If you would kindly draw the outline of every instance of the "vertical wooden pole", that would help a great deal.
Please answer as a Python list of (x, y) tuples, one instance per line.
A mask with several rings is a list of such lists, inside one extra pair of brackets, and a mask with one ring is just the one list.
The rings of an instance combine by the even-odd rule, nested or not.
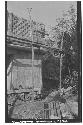
[(61, 77), (62, 65), (62, 57), (60, 53), (60, 89), (59, 87), (61, 93)]
[(60, 51), (61, 51), (60, 56), (60, 89), (59, 87), (60, 91), (61, 93), (61, 81), (62, 77), (61, 77), (62, 65), (62, 51), (63, 43), (64, 31), (62, 33), (62, 39)]
[(34, 48), (32, 44), (32, 80), (33, 90), (34, 88)]
[(32, 8), (29, 9), (28, 7), (29, 16), (30, 20), (30, 28), (31, 32), (32, 44), (32, 83), (33, 95), (34, 97), (34, 49), (33, 42), (34, 44), (33, 35), (32, 22), (31, 15), (30, 13)]

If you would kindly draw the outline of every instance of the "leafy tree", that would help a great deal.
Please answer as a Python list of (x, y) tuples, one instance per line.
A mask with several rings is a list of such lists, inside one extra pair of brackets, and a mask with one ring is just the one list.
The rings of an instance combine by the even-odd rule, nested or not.
[(74, 71), (78, 71), (78, 51), (77, 36), (77, 12), (76, 7), (75, 9), (73, 5), (71, 5), (69, 10), (63, 13), (63, 16), (60, 18), (59, 18), (56, 20), (57, 22), (56, 26), (52, 28), (51, 33), (51, 39), (57, 43), (57, 47), (59, 48), (61, 47), (61, 43), (63, 40), (62, 50), (63, 48), (64, 53), (64, 57), (62, 59), (62, 82), (65, 79), (66, 75), (72, 75), (73, 70)]
[[(68, 11), (64, 12), (62, 17), (57, 19), (56, 21), (57, 23), (55, 27), (52, 27), (52, 28), (50, 32), (50, 36), (49, 34), (51, 40), (54, 42), (52, 43), (57, 45), (56, 46), (57, 49), (62, 47), (61, 46), (62, 40), (63, 42), (62, 49), (64, 53), (64, 55), (62, 59), (62, 83), (65, 83), (63, 82), (66, 78), (66, 76), (69, 80), (70, 78), (69, 82), (70, 84), (70, 82), (73, 77), (73, 73), (74, 71), (78, 72), (79, 67), (78, 66), (78, 51), (77, 36), (77, 11), (74, 7), (73, 4)], [(60, 74), (60, 65), (57, 66), (56, 67), (55, 69), (55, 66), (54, 66), (55, 70), (51, 69), (51, 71), (50, 73), (54, 74), (53, 76), (51, 75), (53, 78), (55, 74), (58, 78), (59, 80), (60, 78), (59, 76)], [(56, 64), (57, 64), (56, 60), (56, 56), (55, 59), (54, 65), (57, 65)], [(58, 58), (58, 62), (60, 64), (60, 58)], [(57, 75), (56, 74), (57, 71), (57, 74), (59, 74), (59, 75)], [(50, 40), (49, 42), (51, 42)], [(50, 59), (51, 61), (51, 58)], [(52, 71), (53, 70), (53, 73)]]

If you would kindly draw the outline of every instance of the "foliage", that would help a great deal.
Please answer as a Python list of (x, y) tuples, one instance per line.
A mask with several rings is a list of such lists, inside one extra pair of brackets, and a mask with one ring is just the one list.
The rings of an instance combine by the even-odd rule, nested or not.
[[(62, 17), (57, 19), (56, 22), (57, 22), (56, 26), (52, 28), (51, 32), (51, 36), (50, 34), (52, 40), (56, 43), (57, 43), (57, 46), (55, 46), (59, 48), (61, 47), (61, 43), (63, 39), (63, 43), (62, 48), (64, 52), (64, 55), (62, 61), (62, 81), (64, 81), (64, 80), (68, 75), (69, 79), (71, 75), (72, 77), (72, 73), (75, 71), (78, 72), (79, 68), (78, 63), (79, 65), (78, 58), (78, 50), (77, 35), (77, 9), (73, 7), (75, 6), (71, 5), (69, 10), (65, 12), (64, 12)], [(59, 74), (59, 69), (57, 66), (57, 69), (56, 69)]]

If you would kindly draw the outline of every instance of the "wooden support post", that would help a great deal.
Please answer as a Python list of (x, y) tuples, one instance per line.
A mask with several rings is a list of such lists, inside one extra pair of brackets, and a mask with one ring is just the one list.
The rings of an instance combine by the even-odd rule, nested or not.
[(33, 35), (32, 22), (31, 16), (30, 12), (31, 14), (31, 10), (32, 8), (29, 9), (28, 7), (28, 11), (30, 20), (30, 28), (31, 32), (32, 44), (32, 83), (33, 95), (32, 100), (34, 100), (34, 49), (33, 42), (34, 44)]

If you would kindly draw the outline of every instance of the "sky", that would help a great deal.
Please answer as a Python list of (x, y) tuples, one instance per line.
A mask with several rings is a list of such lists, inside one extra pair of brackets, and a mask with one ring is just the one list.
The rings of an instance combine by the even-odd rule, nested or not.
[(56, 25), (56, 19), (59, 17), (61, 17), (63, 11), (64, 11), (68, 10), (71, 4), (74, 4), (72, 5), (76, 6), (76, 2), (74, 1), (8, 1), (7, 4), (7, 10), (10, 12), (12, 12), (16, 15), (20, 17), (24, 17), (23, 18), (27, 19), (29, 18), (28, 9), (26, 8), (32, 8), (31, 15), (32, 19), (36, 21), (44, 23), (47, 27), (54, 26)]

